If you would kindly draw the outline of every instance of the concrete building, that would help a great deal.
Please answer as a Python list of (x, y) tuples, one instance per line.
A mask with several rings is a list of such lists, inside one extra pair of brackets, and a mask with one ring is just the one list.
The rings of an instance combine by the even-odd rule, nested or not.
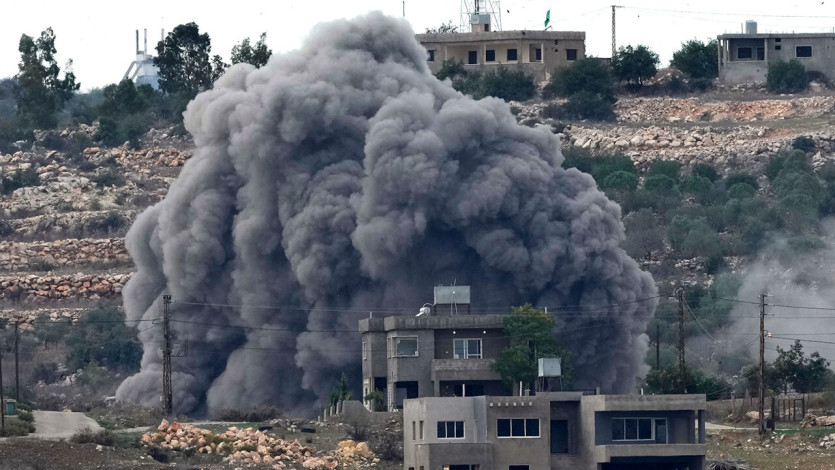
[(706, 452), (704, 417), (705, 395), (674, 395), (646, 396), (585, 394), (581, 392), (550, 392), (528, 397), (493, 396), (409, 399), (404, 402), (404, 470), (501, 470), (582, 469), (615, 470), (649, 469), (658, 470), (702, 470)]
[[(502, 314), (469, 315), (469, 286), (459, 286), (455, 288), (435, 287), (435, 304), (420, 311), (426, 313), (419, 316), (392, 316), (384, 318), (369, 318), (360, 320), (359, 325), (362, 341), (363, 397), (376, 389), (385, 393), (388, 410), (400, 409), (405, 398), (495, 395), (503, 395), (509, 392), (502, 384), (498, 373), (493, 370), (493, 363), (509, 342), (503, 330)], [(456, 292), (450, 297), (453, 288)]]
[(556, 68), (563, 67), (585, 57), (585, 32), (563, 31), (476, 31), (467, 33), (419, 34), (415, 36), (427, 51), (427, 61), (432, 72), (437, 73), (445, 60), (454, 59), (463, 63), (465, 69), (486, 72), (494, 71), (500, 65), (514, 68), (519, 67), (538, 81), (546, 81)]
[[(134, 82), (136, 86), (149, 85), (155, 89), (159, 90), (159, 82), (158, 69), (153, 62), (153, 56), (148, 54), (147, 29), (144, 32), (144, 49), (140, 50), (139, 45), (139, 30), (136, 30), (136, 51), (135, 60), (131, 62), (122, 80), (130, 79)], [(161, 32), (161, 41), (163, 35)]]
[(765, 82), (769, 65), (780, 60), (786, 61), (797, 59), (805, 66), (806, 70), (822, 72), (831, 79), (835, 79), (835, 33), (819, 33), (785, 34), (774, 33), (757, 34), (756, 23), (748, 21), (746, 34), (726, 34), (718, 36), (719, 77), (722, 82), (730, 84)]

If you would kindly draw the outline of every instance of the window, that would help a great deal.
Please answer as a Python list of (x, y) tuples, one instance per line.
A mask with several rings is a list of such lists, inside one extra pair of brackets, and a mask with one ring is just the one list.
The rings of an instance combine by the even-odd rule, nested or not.
[(781, 41), (781, 38), (775, 38), (775, 42), (778, 43), (782, 42)]
[(419, 421), (419, 436), (420, 440), (423, 440), (424, 438), (424, 421), (420, 420), (422, 421)]
[(495, 62), (495, 50), (486, 50), (486, 62)]
[(539, 418), (527, 419), (515, 418), (513, 419), (497, 419), (497, 437), (540, 437)]
[(481, 339), (454, 339), (454, 359), (467, 359), (480, 358), (482, 357), (481, 346)]
[(516, 61), (517, 59), (517, 49), (513, 48), (515, 49), (507, 49), (507, 61)]
[(812, 46), (796, 46), (796, 57), (801, 58), (807, 58), (812, 57)]
[(367, 342), (363, 341), (362, 344), (362, 356), (363, 360), (367, 360)]
[[(666, 443), (666, 418), (614, 418), (612, 421), (612, 441), (657, 441), (663, 437), (663, 443)], [(659, 432), (663, 432), (663, 436), (658, 435)]]
[(757, 47), (757, 60), (765, 60), (765, 48), (763, 47)]
[(394, 337), (396, 357), (414, 357), (418, 356), (418, 337)]
[(434, 49), (432, 50), (428, 50), (428, 61), (430, 62), (434, 62), (435, 60), (435, 51)]
[(775, 50), (781, 50), (781, 45), (775, 45)]
[(540, 48), (536, 48), (535, 51), (535, 60), (537, 61), (541, 61), (542, 59), (542, 49)]
[(437, 424), (437, 438), (443, 439), (464, 438), (464, 421), (439, 421)]
[(738, 48), (737, 49), (737, 59), (751, 59), (753, 56), (753, 51), (751, 47), (740, 47)]
[(550, 424), (551, 428), (550, 451), (553, 454), (564, 454), (569, 452), (568, 439), (568, 420), (551, 420)]
[(510, 470), (529, 470), (529, 465), (511, 465), (507, 468)]
[(468, 64), (478, 64), (477, 55), (477, 51), (468, 51)]
[(577, 60), (577, 49), (567, 49), (565, 50), (566, 54), (566, 60), (570, 61), (574, 61)]

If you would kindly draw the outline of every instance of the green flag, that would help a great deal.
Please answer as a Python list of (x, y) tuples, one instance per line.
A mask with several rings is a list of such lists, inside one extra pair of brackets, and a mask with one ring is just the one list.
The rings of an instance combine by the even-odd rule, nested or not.
[(545, 27), (547, 28), (550, 22), (550, 9), (549, 9), (546, 14), (546, 18), (544, 24)]

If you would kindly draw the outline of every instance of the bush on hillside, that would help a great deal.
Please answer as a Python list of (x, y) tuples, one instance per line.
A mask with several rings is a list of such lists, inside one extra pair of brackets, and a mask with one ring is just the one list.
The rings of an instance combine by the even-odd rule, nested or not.
[(666, 176), (678, 183), (681, 165), (677, 161), (669, 160), (662, 160), (654, 160), (649, 166), (646, 173), (647, 177), (662, 175)]
[(769, 65), (766, 77), (766, 84), (767, 88), (770, 92), (783, 94), (790, 93), (797, 93), (805, 90), (809, 83), (809, 77), (803, 64), (798, 59), (793, 59), (787, 62), (779, 60)]
[(671, 65), (688, 75), (691, 79), (691, 87), (698, 82), (698, 86), (702, 86), (718, 76), (718, 49), (716, 40), (712, 40), (705, 43), (699, 40), (694, 39), (682, 44), (679, 50), (673, 53)]
[(654, 77), (657, 72), (657, 66), (660, 62), (658, 54), (654, 52), (646, 46), (640, 45), (634, 48), (630, 45), (620, 48), (612, 59), (612, 67), (615, 77), (620, 81), (629, 83), (640, 86), (646, 80)]
[(570, 66), (555, 70), (549, 82), (543, 90), (543, 97), (550, 98), (557, 96), (568, 98), (567, 102), (559, 108), (557, 114), (559, 118), (574, 119), (587, 119), (603, 121), (611, 120), (615, 117), (613, 105), (616, 101), (615, 90), (615, 84), (610, 67), (603, 61), (593, 58), (586, 58), (570, 64)]
[(815, 150), (816, 146), (815, 141), (811, 137), (805, 136), (797, 136), (792, 142), (792, 148), (798, 150), (805, 152), (810, 152)]

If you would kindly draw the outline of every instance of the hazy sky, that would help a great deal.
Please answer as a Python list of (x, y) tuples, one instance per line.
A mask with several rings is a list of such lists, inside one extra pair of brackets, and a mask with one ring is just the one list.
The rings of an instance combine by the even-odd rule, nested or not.
[[(133, 60), (136, 29), (148, 28), (149, 50), (153, 49), (163, 27), (167, 32), (179, 24), (194, 21), (212, 38), (213, 51), (228, 60), (232, 46), (247, 36), (256, 39), (261, 32), (268, 32), (268, 43), (274, 52), (286, 51), (297, 47), (310, 28), (318, 22), (339, 18), (352, 17), (367, 11), (378, 10), (396, 16), (402, 16), (402, 0), (304, 1), (300, 0), (212, 2), (146, 0), (133, 2), (93, 1), (32, 1), (12, 0), (3, 4), (0, 31), (0, 78), (16, 75), (19, 57), (17, 46), (22, 33), (37, 37), (47, 26), (52, 26), (57, 36), (58, 58), (62, 65), (69, 58), (74, 59), (74, 69), (83, 89), (119, 81)], [(758, 20), (760, 31), (801, 32), (832, 31), (835, 24), (835, 1), (802, 0), (786, 3), (755, 1), (720, 2), (715, 0), (684, 2), (644, 0), (619, 3), (625, 7), (617, 10), (617, 45), (646, 44), (659, 53), (665, 66), (681, 42), (694, 38), (706, 39), (725, 32), (738, 32), (746, 19)], [(552, 0), (502, 0), (501, 5), (503, 29), (542, 29), (545, 13), (550, 7), (553, 29), (586, 31), (588, 52), (598, 56), (609, 56), (611, 49), (611, 1), (559, 2)], [(406, 18), (417, 32), (450, 20), (458, 24), (460, 16), (460, 0), (405, 0)]]

